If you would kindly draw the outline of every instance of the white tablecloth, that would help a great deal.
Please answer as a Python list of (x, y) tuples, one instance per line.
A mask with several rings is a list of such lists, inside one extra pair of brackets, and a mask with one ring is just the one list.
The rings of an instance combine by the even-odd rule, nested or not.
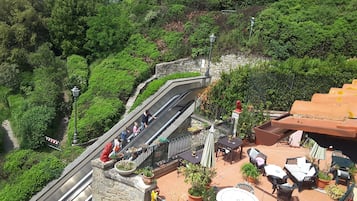
[(283, 177), (287, 175), (283, 170), (282, 168), (276, 165), (270, 164), (268, 166), (267, 164), (264, 168), (266, 175), (268, 176), (270, 175), (278, 177), (282, 179), (283, 179)]
[(217, 193), (216, 200), (219, 201), (259, 201), (257, 197), (253, 194), (245, 190), (233, 187), (231, 188), (225, 188), (221, 190)]

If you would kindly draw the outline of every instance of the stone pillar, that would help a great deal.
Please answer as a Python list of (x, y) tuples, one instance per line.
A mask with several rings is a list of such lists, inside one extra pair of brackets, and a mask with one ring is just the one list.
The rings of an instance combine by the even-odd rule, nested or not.
[(236, 103), (236, 108), (237, 109), (233, 110), (232, 115), (233, 121), (234, 119), (233, 124), (233, 136), (236, 137), (237, 131), (237, 126), (239, 118), (239, 116), (242, 111), (241, 101), (239, 100), (237, 100)]
[(236, 137), (237, 137), (237, 126), (238, 124), (239, 116), (241, 112), (236, 112), (235, 109), (232, 113), (233, 123), (233, 136)]
[(94, 201), (150, 201), (151, 195), (151, 191), (157, 188), (156, 182), (150, 185), (145, 185), (141, 177), (141, 176), (134, 174), (130, 176), (126, 177), (119, 175), (114, 168), (113, 169), (115, 161), (109, 161), (104, 163), (99, 158), (91, 161), (93, 171), (92, 176), (92, 197)]

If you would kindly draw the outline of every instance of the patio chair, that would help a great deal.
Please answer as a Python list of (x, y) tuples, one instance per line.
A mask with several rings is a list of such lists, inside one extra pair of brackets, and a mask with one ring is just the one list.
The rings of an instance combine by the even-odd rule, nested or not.
[(259, 149), (253, 148), (249, 148), (247, 151), (247, 155), (248, 153), (250, 163), (254, 164), (265, 176), (264, 171), (264, 166), (266, 165), (267, 161), (267, 156), (258, 150)]
[(353, 183), (349, 186), (348, 186), (347, 190), (343, 196), (338, 200), (340, 201), (353, 201), (354, 197), (354, 193), (355, 183)]
[(350, 160), (350, 158), (344, 155), (343, 155), (341, 151), (335, 150), (332, 154), (332, 160), (331, 164), (330, 171), (334, 176), (334, 177), (336, 184), (343, 182), (348, 186), (351, 179), (351, 176), (348, 169), (355, 166), (354, 162)]
[(349, 187), (350, 179), (351, 181), (351, 176), (347, 168), (340, 168), (336, 170), (335, 181), (336, 184), (340, 184), (341, 182), (341, 181), (345, 183), (347, 187), (348, 185)]
[(254, 194), (254, 188), (249, 184), (245, 182), (243, 183), (239, 183), (236, 185), (236, 189), (237, 188), (248, 191), (249, 192), (253, 194)]
[(287, 183), (288, 176), (287, 176), (282, 179), (278, 177), (272, 175), (268, 175), (267, 177), (269, 182), (272, 184), (272, 189), (273, 189), (272, 193), (273, 195), (276, 190), (278, 186), (279, 185)]
[(290, 201), (292, 198), (292, 194), (295, 188), (296, 188), (295, 185), (291, 185), (287, 183), (286, 184), (282, 184), (277, 186), (277, 201)]

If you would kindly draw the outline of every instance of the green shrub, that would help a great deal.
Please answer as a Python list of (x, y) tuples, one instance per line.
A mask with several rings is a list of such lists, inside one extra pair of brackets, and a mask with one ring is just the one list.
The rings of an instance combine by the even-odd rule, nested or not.
[(21, 149), (23, 150), (18, 150), (10, 152), (5, 158), (5, 161), (3, 165), (3, 173), (6, 175), (4, 176), (10, 180), (11, 180), (29, 169), (33, 165), (38, 163), (40, 159), (40, 154), (38, 154), (34, 151), (29, 149)]
[(20, 142), (20, 146), (23, 148), (34, 149), (38, 149), (45, 146), (46, 141), (45, 140), (45, 135), (48, 135), (48, 131), (49, 131), (52, 125), (52, 121), (54, 120), (55, 116), (55, 109), (53, 108), (42, 106), (35, 106), (24, 112), (23, 116), (20, 119), (18, 123), (19, 128), (18, 128), (21, 141)]
[[(50, 181), (60, 176), (65, 166), (60, 160), (48, 154), (40, 155), (35, 154), (28, 157), (33, 160), (31, 161), (38, 160), (37, 163), (33, 163), (31, 167), (19, 174), (12, 178), (0, 191), (0, 200), (15, 201), (19, 201), (28, 200), (39, 191)], [(32, 158), (36, 157), (35, 159)]]
[(264, 48), (264, 52), (271, 57), (279, 59), (286, 59), (293, 56), (301, 58), (306, 56), (315, 57), (326, 58), (329, 54), (342, 55), (350, 57), (355, 56), (357, 51), (357, 46), (349, 44), (355, 44), (356, 40), (354, 36), (357, 35), (357, 31), (354, 27), (357, 22), (357, 11), (352, 7), (353, 1), (336, 2), (331, 0), (321, 1), (317, 1), (301, 4), (301, 2), (296, 0), (285, 0), (273, 3), (266, 9), (261, 12), (256, 18), (255, 32), (259, 37), (260, 41), (257, 45), (262, 44)]
[(183, 20), (185, 16), (185, 14), (186, 6), (181, 4), (171, 4), (169, 7), (167, 12), (165, 16), (166, 17), (168, 21), (181, 20)]
[(89, 72), (87, 61), (84, 57), (77, 55), (72, 55), (68, 57), (67, 58), (67, 64), (68, 82), (66, 86), (66, 87), (71, 89), (71, 87), (76, 86), (83, 92), (87, 89)]
[[(125, 105), (120, 101), (116, 98), (94, 97), (91, 101), (87, 103), (83, 103), (86, 109), (80, 113), (79, 112), (78, 119), (77, 128), (78, 138), (80, 142), (85, 142), (89, 140), (100, 136), (107, 131), (114, 125), (118, 122), (121, 116), (125, 111)], [(69, 145), (73, 140), (74, 126), (74, 121), (70, 121), (68, 128), (68, 135), (69, 139), (68, 141)], [(83, 95), (83, 97), (91, 94), (87, 93)], [(74, 119), (74, 114), (72, 114), (71, 119), (75, 120)], [(78, 103), (79, 109), (81, 104), (82, 103)]]
[[(121, 52), (102, 60), (99, 64), (91, 66), (91, 75), (89, 79), (89, 83), (88, 90), (81, 94), (77, 101), (78, 110), (77, 123), (77, 131), (80, 142), (85, 142), (93, 138), (100, 136), (118, 122), (121, 116), (125, 111), (125, 103), (133, 92), (136, 85), (149, 76), (150, 70), (147, 64), (139, 58), (135, 57), (126, 52)], [(72, 142), (74, 130), (74, 114), (72, 111), (71, 120), (68, 128), (69, 138), (68, 143)], [(139, 55), (135, 55), (145, 57), (146, 53)], [(133, 47), (139, 44), (133, 44)], [(150, 57), (150, 52), (147, 53)]]

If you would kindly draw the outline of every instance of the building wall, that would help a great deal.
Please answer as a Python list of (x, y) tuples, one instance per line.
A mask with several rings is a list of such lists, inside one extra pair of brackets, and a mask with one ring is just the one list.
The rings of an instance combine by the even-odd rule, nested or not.
[(126, 177), (119, 175), (114, 168), (114, 161), (111, 161), (104, 163), (99, 159), (96, 159), (91, 161), (93, 171), (92, 176), (93, 174), (92, 187), (92, 197), (94, 201), (150, 201), (150, 197), (151, 191), (157, 187), (155, 182), (151, 185), (146, 185), (142, 180), (141, 176), (134, 174), (130, 176)]

